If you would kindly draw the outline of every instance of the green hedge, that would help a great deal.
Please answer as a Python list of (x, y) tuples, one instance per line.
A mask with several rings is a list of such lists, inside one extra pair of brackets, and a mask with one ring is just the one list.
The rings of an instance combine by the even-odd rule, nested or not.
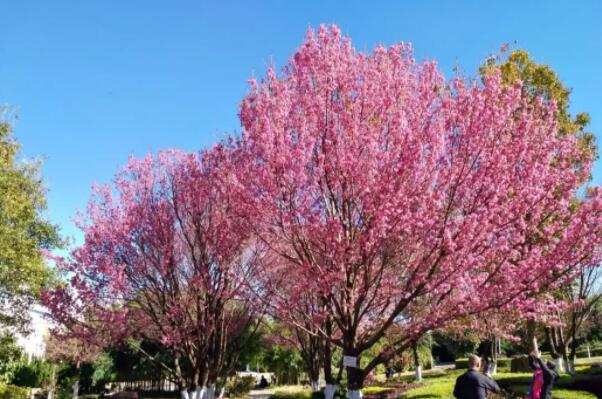
[(30, 389), (28, 388), (11, 385), (0, 384), (0, 399), (29, 399), (31, 395), (30, 394)]
[[(592, 357), (597, 356), (602, 356), (602, 346), (597, 345), (595, 346), (591, 346), (590, 349), (590, 353)], [(586, 358), (587, 356), (587, 348), (585, 347), (579, 347), (576, 352), (576, 357), (579, 358)]]
[(235, 377), (227, 381), (225, 389), (228, 397), (244, 397), (255, 387), (256, 383), (255, 377), (251, 376), (247, 376), (243, 377)]
[[(498, 358), (497, 363), (498, 370), (503, 368), (507, 368), (509, 369), (511, 365), (511, 359), (509, 358)], [(462, 359), (456, 359), (455, 364), (455, 368), (458, 369), (467, 369), (468, 367), (468, 359), (464, 358)]]

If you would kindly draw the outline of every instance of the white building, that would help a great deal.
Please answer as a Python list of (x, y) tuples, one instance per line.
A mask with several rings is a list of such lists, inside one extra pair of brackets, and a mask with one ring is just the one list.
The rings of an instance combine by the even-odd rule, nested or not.
[(47, 312), (45, 308), (39, 305), (36, 305), (29, 311), (31, 320), (30, 329), (30, 333), (27, 335), (16, 333), (17, 343), (22, 348), (30, 360), (33, 358), (43, 358), (46, 350), (46, 344), (49, 333), (50, 327), (48, 320), (43, 316)]

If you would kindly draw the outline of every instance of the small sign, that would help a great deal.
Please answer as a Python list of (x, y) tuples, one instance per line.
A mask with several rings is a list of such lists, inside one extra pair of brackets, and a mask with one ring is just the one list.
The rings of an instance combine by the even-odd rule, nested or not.
[(351, 367), (356, 368), (357, 366), (357, 357), (353, 356), (343, 356), (343, 366), (347, 367)]

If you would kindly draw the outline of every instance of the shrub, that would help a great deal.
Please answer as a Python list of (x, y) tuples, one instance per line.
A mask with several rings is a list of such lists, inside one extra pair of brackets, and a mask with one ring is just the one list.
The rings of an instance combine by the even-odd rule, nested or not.
[(256, 379), (252, 376), (247, 376), (243, 377), (235, 377), (227, 381), (225, 389), (227, 393), (228, 397), (243, 397), (247, 394), (254, 388), (256, 384)]
[(33, 359), (29, 364), (25, 363), (20, 364), (15, 371), (11, 383), (13, 385), (23, 387), (43, 387), (50, 381), (51, 375), (51, 365), (43, 360)]
[(12, 385), (0, 384), (0, 399), (30, 399), (30, 389), (23, 387), (19, 387)]
[(10, 383), (14, 375), (15, 370), (17, 369), (22, 362), (23, 356), (21, 348), (17, 345), (15, 337), (8, 333), (4, 332), (0, 334), (0, 383), (4, 383), (6, 384)]
[[(590, 346), (590, 353), (592, 357), (597, 356), (602, 356), (602, 346), (598, 344)], [(580, 346), (576, 352), (576, 357), (579, 358), (586, 358), (587, 356), (587, 347), (585, 346)]]
[(366, 399), (384, 399), (392, 397), (396, 397), (399, 396), (395, 394), (395, 388), (391, 387), (372, 386), (366, 387), (362, 389), (362, 393)]
[[(497, 363), (498, 370), (501, 369), (510, 369), (511, 365), (511, 360), (513, 359), (505, 358), (498, 358)], [(455, 368), (459, 370), (466, 369), (468, 368), (468, 359), (464, 358), (460, 359), (455, 360)]]

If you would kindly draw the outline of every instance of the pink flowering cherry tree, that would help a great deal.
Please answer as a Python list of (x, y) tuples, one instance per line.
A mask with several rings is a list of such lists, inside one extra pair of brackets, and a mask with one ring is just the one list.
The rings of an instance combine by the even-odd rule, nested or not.
[[(141, 159), (130, 159), (125, 169), (117, 175), (113, 184), (97, 187), (86, 211), (79, 223), (85, 237), (85, 243), (73, 251), (69, 258), (57, 262), (70, 278), (67, 284), (45, 292), (44, 300), (58, 324), (67, 325), (81, 319), (84, 313), (101, 317), (103, 327), (122, 339), (130, 337), (163, 344), (173, 354), (173, 364), (161, 364), (179, 386), (183, 399), (187, 399), (189, 380), (196, 387), (192, 396), (196, 399), (213, 399), (217, 378), (222, 378), (236, 361), (236, 354), (228, 350), (239, 347), (248, 330), (258, 323), (259, 317), (248, 293), (257, 269), (257, 245), (253, 245), (249, 222), (240, 218), (228, 182), (231, 169), (228, 152), (219, 146), (212, 151), (197, 153), (167, 151)], [(98, 334), (91, 334), (88, 338), (92, 342)], [(193, 375), (186, 375), (185, 369), (192, 370)]]
[[(296, 324), (312, 323), (317, 332), (327, 316), (336, 324), (337, 333), (329, 339), (346, 354), (350, 397), (357, 398), (365, 378), (372, 370), (425, 333), (460, 318), (510, 306), (518, 312), (528, 311), (530, 298), (551, 285), (565, 283), (576, 276), (578, 264), (593, 262), (592, 253), (601, 240), (602, 204), (599, 188), (593, 188), (577, 209), (571, 203), (592, 163), (584, 158), (582, 171), (575, 168), (573, 160), (582, 155), (574, 138), (557, 133), (554, 103), (530, 100), (521, 93), (521, 81), (510, 87), (502, 85), (499, 74), (486, 77), (483, 83), (456, 78), (446, 82), (433, 61), (415, 62), (410, 45), (379, 46), (370, 55), (356, 50), (334, 25), (310, 33), (280, 74), (271, 68), (262, 82), (251, 81), (250, 93), (242, 100), (240, 115), (243, 131), (236, 150), (248, 160), (240, 164), (238, 189), (253, 199), (245, 204), (247, 215), (258, 215), (254, 232), (278, 260), (270, 263), (274, 273), (286, 276), (278, 286), (287, 301), (272, 300), (284, 319)], [(325, 299), (323, 310), (308, 312), (302, 323), (296, 317), (307, 292)], [(369, 359), (362, 355), (383, 338), (394, 325), (398, 337)]]
[(336, 333), (336, 326), (325, 311), (326, 300), (319, 292), (290, 290), (291, 278), (286, 272), (282, 273), (279, 267), (281, 261), (280, 256), (274, 255), (279, 252), (274, 245), (268, 242), (267, 247), (271, 247), (271, 256), (266, 256), (262, 262), (261, 287), (270, 294), (261, 298), (265, 310), (274, 318), (287, 326), (287, 330), (283, 332), (281, 339), (298, 349), (302, 358), (312, 391), (315, 392), (319, 391), (320, 372), (323, 371), (324, 379), (326, 383), (324, 394), (327, 399), (332, 399), (336, 390), (336, 380), (332, 371), (332, 364), (333, 350), (330, 338)]

